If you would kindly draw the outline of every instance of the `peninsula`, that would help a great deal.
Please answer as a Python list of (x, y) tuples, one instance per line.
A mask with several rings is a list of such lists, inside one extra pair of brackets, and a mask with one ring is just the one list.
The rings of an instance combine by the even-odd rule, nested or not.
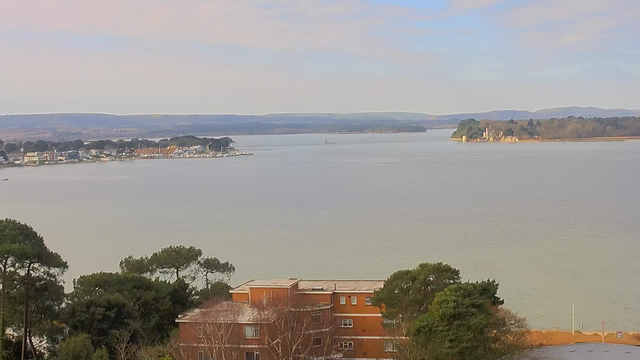
[(40, 140), (10, 143), (0, 143), (0, 167), (7, 166), (31, 166), (57, 164), (89, 162), (106, 162), (118, 160), (180, 158), (211, 158), (250, 155), (253, 153), (239, 151), (234, 148), (234, 142), (230, 137), (215, 138), (199, 137), (188, 135), (158, 140), (143, 139), (119, 140), (98, 140), (87, 142), (81, 140), (57, 142)]

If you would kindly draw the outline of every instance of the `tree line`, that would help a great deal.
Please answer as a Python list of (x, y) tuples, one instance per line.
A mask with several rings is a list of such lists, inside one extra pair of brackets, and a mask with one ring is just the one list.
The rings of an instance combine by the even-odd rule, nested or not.
[(640, 136), (640, 117), (629, 117), (590, 118), (576, 117), (570, 117), (559, 119), (533, 120), (535, 119), (501, 121), (466, 119), (461, 121), (451, 136), (456, 139), (465, 136), (470, 140), (481, 138), (487, 127), (497, 132), (503, 132), (504, 136), (514, 136), (520, 139), (574, 139), (604, 137), (617, 137)]
[(110, 140), (98, 140), (87, 142), (86, 143), (82, 140), (66, 141), (47, 141), (43, 140), (5, 143), (0, 139), (0, 150), (6, 153), (21, 152), (25, 153), (32, 152), (43, 152), (53, 150), (64, 152), (83, 149), (90, 150), (114, 150), (123, 151), (128, 149), (147, 148), (155, 148), (159, 147), (164, 148), (171, 146), (185, 147), (198, 146), (209, 147), (211, 150), (220, 151), (228, 149), (234, 142), (231, 138), (227, 137), (218, 138), (198, 137), (190, 135), (185, 135), (158, 140), (144, 139), (140, 139), (136, 138), (128, 140), (121, 139), (116, 141)]
[(0, 295), (0, 359), (53, 359), (68, 360), (109, 359), (124, 360), (142, 358), (144, 354), (155, 354), (150, 359), (168, 358), (178, 344), (176, 319), (180, 313), (210, 299), (228, 299), (230, 287), (227, 282), (236, 269), (233, 265), (213, 257), (204, 257), (202, 251), (192, 246), (168, 246), (150, 255), (137, 258), (129, 256), (120, 261), (120, 272), (102, 272), (83, 275), (73, 281), (73, 291), (65, 293), (62, 277), (69, 266), (61, 256), (47, 247), (42, 237), (30, 226), (11, 219), (0, 220), (0, 276), (2, 288)]

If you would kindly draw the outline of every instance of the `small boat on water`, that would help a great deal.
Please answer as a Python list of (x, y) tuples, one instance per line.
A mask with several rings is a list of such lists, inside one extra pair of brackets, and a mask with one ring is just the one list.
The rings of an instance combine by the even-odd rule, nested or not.
[(10, 179), (6, 178), (2, 178), (1, 180), (0, 178), (0, 181), (7, 181)]
[(332, 141), (331, 142), (327, 140), (329, 139), (325, 139), (324, 145), (325, 144), (334, 144), (337, 142)]

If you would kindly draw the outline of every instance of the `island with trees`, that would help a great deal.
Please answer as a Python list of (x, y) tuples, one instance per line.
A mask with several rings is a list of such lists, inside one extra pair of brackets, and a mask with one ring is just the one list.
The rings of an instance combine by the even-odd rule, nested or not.
[(530, 141), (613, 140), (640, 138), (640, 117), (634, 116), (627, 117), (593, 118), (574, 117), (545, 119), (514, 120), (501, 121), (466, 119), (461, 121), (451, 137), (457, 140), (475, 142), (507, 142)]

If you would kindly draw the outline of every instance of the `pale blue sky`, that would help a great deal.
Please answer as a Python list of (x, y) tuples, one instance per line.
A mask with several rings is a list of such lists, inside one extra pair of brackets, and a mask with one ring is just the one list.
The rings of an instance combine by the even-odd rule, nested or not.
[(3, 0), (0, 7), (0, 113), (69, 112), (150, 113), (220, 113), (414, 111), (438, 114), (511, 108), (533, 110), (545, 107), (569, 105), (640, 108), (640, 0), (203, 0)]

